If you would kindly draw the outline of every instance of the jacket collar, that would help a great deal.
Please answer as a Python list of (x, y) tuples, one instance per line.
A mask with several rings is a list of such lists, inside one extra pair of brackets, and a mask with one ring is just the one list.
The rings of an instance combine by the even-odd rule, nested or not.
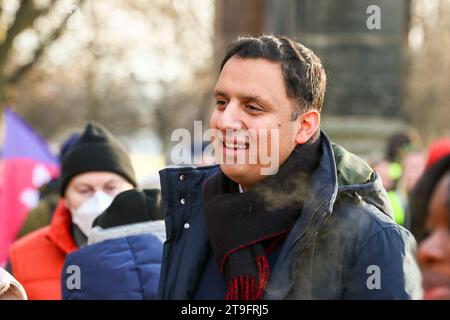
[(338, 182), (336, 165), (332, 146), (330, 141), (326, 134), (322, 132), (322, 155), (319, 165), (311, 177), (309, 186), (310, 190), (299, 218), (288, 235), (285, 241), (273, 270), (268, 284), (266, 288), (264, 299), (283, 299), (288, 293), (293, 284), (291, 277), (291, 264), (286, 262), (292, 258), (292, 253), (295, 245), (296, 250), (300, 250), (306, 246), (320, 227), (330, 215), (338, 193)]
[(48, 234), (48, 238), (66, 254), (70, 253), (78, 249), (78, 248), (73, 239), (71, 232), (71, 214), (69, 210), (65, 207), (64, 199), (61, 198), (57, 205), (50, 225), (50, 229)]
[(362, 199), (361, 195), (364, 196), (364, 200), (374, 205), (387, 215), (391, 215), (386, 193), (382, 186), (382, 182), (373, 170), (362, 160), (338, 146), (333, 144), (325, 133), (321, 131), (322, 137), (322, 156), (318, 167), (313, 174), (310, 180), (310, 195), (307, 199), (299, 218), (287, 237), (273, 270), (265, 294), (265, 299), (283, 299), (288, 293), (293, 284), (291, 276), (292, 264), (287, 262), (308, 246), (331, 215), (338, 195), (344, 193), (356, 198)]

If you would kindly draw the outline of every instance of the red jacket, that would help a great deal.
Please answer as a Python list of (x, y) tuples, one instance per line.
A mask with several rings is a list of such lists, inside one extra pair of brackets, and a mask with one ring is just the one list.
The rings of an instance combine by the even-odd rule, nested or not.
[(41, 299), (57, 300), (61, 299), (61, 272), (66, 255), (78, 249), (71, 235), (71, 216), (70, 211), (64, 206), (64, 202), (61, 198), (56, 209), (50, 225), (37, 230), (27, 235), (20, 239), (11, 246), (9, 260), (12, 268), (12, 272), (16, 279), (23, 285), (30, 300)]

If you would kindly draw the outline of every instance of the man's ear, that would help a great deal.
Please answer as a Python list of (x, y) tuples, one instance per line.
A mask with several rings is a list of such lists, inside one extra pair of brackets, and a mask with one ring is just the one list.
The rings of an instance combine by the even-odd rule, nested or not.
[(297, 144), (303, 144), (307, 142), (314, 134), (318, 130), (320, 126), (320, 114), (317, 110), (313, 109), (308, 111), (301, 114), (296, 121), (298, 121), (299, 127), (297, 134), (296, 139)]

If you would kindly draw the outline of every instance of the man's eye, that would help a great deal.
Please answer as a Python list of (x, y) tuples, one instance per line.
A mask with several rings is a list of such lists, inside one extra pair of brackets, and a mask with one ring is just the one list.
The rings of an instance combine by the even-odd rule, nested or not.
[(216, 100), (216, 106), (221, 109), (225, 108), (226, 104), (227, 104), (226, 100)]
[(118, 187), (117, 185), (116, 185), (110, 185), (108, 186), (104, 189), (108, 192), (114, 191), (119, 188)]
[(249, 110), (251, 112), (259, 112), (263, 110), (259, 107), (252, 105), (246, 105), (247, 110)]

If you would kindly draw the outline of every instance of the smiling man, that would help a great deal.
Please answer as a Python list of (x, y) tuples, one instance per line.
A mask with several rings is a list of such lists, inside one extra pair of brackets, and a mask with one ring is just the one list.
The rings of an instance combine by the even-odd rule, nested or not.
[[(267, 144), (267, 156), (271, 158), (276, 155), (278, 159), (277, 165), (285, 161), (297, 144), (304, 144), (317, 130), (319, 123), (319, 113), (317, 109), (310, 110), (301, 116), (301, 121), (291, 121), (291, 117), (296, 117), (296, 110), (292, 110), (289, 98), (285, 93), (284, 82), (279, 63), (260, 59), (243, 59), (232, 55), (223, 67), (214, 91), (216, 102), (216, 107), (210, 119), (210, 128), (218, 130), (222, 138), (224, 159), (236, 160), (230, 165), (226, 160), (222, 168), (223, 173), (235, 181), (239, 181), (245, 188), (250, 189), (254, 184), (263, 179), (261, 158), (264, 154), (261, 149)], [(251, 163), (250, 148), (251, 143), (255, 146), (252, 150), (256, 155), (256, 163)], [(273, 140), (275, 134), (280, 138), (277, 142)], [(303, 121), (303, 128), (299, 131), (299, 126)], [(245, 160), (238, 164), (238, 159)], [(326, 84), (323, 78), (322, 87)]]
[(200, 168), (172, 168), (161, 171), (162, 201), (166, 216), (167, 240), (165, 244), (158, 297), (165, 299), (407, 299), (421, 297), (420, 274), (415, 261), (415, 240), (408, 231), (394, 223), (385, 190), (375, 172), (362, 160), (331, 142), (320, 129), (320, 114), (326, 89), (326, 75), (320, 60), (312, 51), (288, 38), (275, 36), (264, 36), (257, 38), (240, 38), (231, 45), (222, 61), (219, 78), (214, 89), (215, 107), (210, 120), (216, 156), (220, 165)]

